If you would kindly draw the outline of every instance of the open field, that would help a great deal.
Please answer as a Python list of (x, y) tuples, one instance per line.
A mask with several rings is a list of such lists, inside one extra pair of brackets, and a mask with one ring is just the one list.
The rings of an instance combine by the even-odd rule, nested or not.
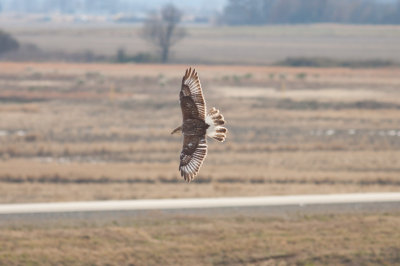
[(209, 108), (215, 105), (221, 109), (228, 123), (228, 141), (222, 145), (209, 140), (209, 154), (196, 181), (188, 185), (179, 179), (178, 166), (181, 138), (169, 134), (172, 129), (180, 123), (181, 117), (178, 96), (181, 77), (186, 65), (134, 65), (35, 63), (0, 63), (0, 203), (123, 199), (228, 196), (258, 196), (292, 194), (400, 191), (400, 68), (369, 70), (218, 66), (197, 66)]
[(323, 265), (395, 265), (400, 263), (400, 230), (400, 213), (361, 214), (299, 215), (276, 217), (256, 215), (242, 216), (161, 215), (155, 212), (148, 217), (130, 218), (108, 222), (56, 221), (33, 224), (20, 223), (0, 226), (0, 264), (9, 265), (53, 265), (57, 264), (80, 265), (190, 265)]
[[(374, 26), (321, 24), (313, 25), (242, 27), (188, 27), (188, 36), (173, 49), (172, 62), (196, 64), (204, 63), (211, 64), (271, 64), (289, 57), (326, 57), (336, 59), (356, 60), (377, 59), (384, 59), (400, 62), (400, 26)], [(119, 48), (123, 48), (132, 55), (141, 52), (154, 52), (154, 49), (139, 37), (140, 25), (69, 25), (46, 24), (16, 25), (4, 23), (10, 32), (21, 42), (33, 43), (46, 52), (82, 53), (88, 51), (98, 55), (112, 56), (116, 54)], [(30, 60), (29, 51), (25, 60)]]

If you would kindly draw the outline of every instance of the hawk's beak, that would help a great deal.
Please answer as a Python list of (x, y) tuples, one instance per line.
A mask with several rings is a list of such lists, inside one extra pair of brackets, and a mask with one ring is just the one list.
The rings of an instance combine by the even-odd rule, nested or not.
[(182, 128), (180, 125), (178, 128), (174, 129), (171, 133), (172, 136), (173, 134), (181, 132)]

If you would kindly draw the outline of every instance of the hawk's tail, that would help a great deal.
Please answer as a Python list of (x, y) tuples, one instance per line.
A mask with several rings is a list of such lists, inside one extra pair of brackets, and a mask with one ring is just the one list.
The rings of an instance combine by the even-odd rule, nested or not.
[(206, 117), (206, 123), (210, 126), (207, 130), (207, 136), (211, 137), (220, 142), (221, 142), (225, 141), (226, 135), (228, 131), (223, 125), (225, 124), (224, 118), (222, 114), (220, 114), (219, 110), (214, 107), (208, 112), (208, 113)]

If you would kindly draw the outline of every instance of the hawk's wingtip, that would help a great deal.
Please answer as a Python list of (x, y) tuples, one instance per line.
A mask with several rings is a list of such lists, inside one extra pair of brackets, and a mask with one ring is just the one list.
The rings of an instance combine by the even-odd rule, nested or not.
[(194, 73), (192, 74), (196, 73), (195, 67), (191, 66), (189, 66), (186, 70), (187, 73), (189, 74)]

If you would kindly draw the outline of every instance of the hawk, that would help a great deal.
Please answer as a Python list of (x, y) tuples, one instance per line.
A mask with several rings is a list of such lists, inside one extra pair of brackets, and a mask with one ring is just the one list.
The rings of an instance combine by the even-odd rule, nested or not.
[(224, 118), (217, 108), (212, 108), (206, 115), (206, 104), (204, 99), (200, 82), (196, 69), (188, 68), (183, 76), (181, 88), (179, 95), (183, 120), (182, 125), (173, 130), (171, 134), (178, 133), (182, 133), (183, 137), (183, 145), (180, 157), (180, 163), (179, 168), (181, 176), (188, 182), (194, 179), (198, 172), (207, 154), (207, 145), (206, 136), (221, 142), (225, 141), (227, 130), (223, 125), (225, 124)]

